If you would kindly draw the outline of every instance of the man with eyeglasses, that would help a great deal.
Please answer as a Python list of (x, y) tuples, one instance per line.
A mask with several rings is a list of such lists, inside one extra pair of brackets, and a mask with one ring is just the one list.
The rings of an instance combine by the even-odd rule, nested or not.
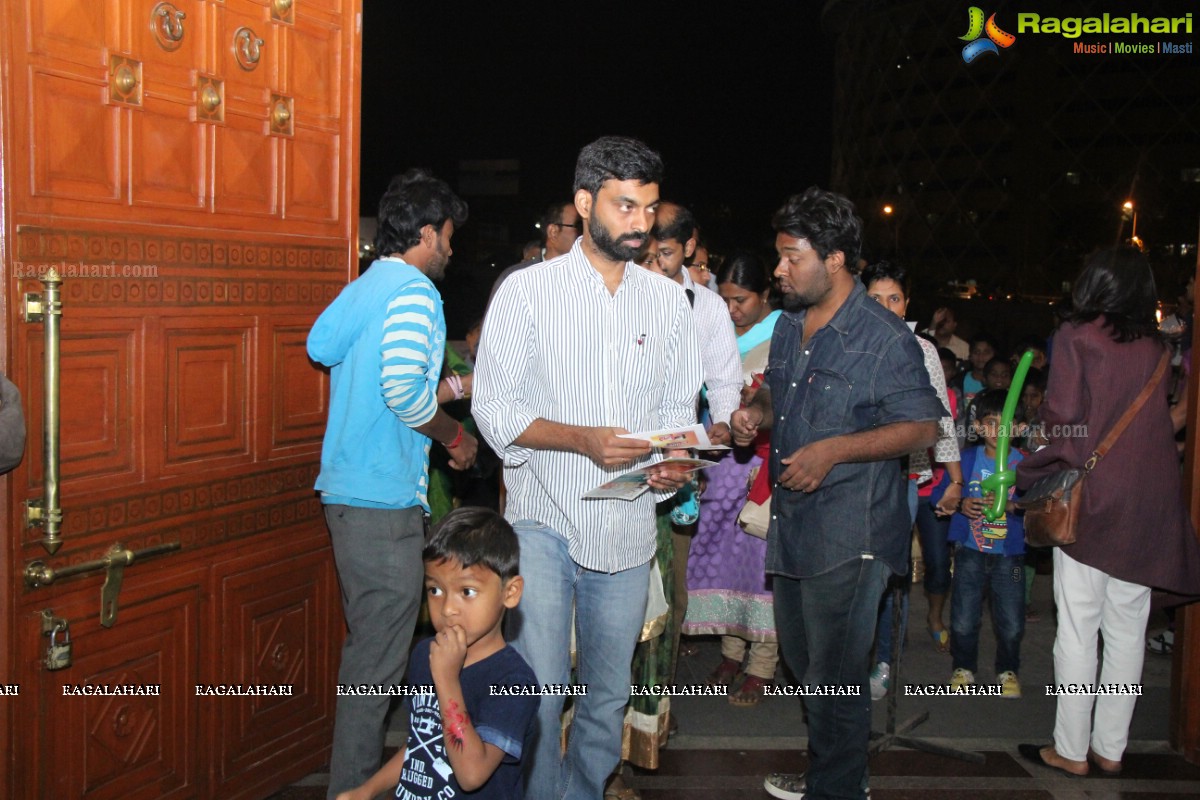
[(500, 286), (512, 273), (536, 263), (553, 259), (567, 253), (581, 233), (582, 225), (578, 213), (572, 201), (548, 206), (540, 221), (540, 227), (543, 237), (544, 252), (542, 256), (527, 259), (504, 269), (496, 279), (489, 296), (489, 304)]
[(718, 291), (716, 276), (714, 270), (710, 268), (708, 247), (700, 240), (698, 228), (694, 235), (697, 241), (693, 254), (690, 258), (686, 258), (684, 262), (693, 281), (714, 291)]

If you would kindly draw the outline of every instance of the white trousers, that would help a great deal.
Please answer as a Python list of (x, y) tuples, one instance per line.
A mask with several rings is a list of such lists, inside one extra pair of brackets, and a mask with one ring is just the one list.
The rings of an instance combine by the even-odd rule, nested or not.
[[(1054, 594), (1058, 610), (1058, 624), (1054, 650), (1056, 684), (1082, 684), (1140, 684), (1144, 657), (1144, 637), (1150, 609), (1150, 588), (1120, 580), (1074, 560), (1057, 547), (1054, 551)], [(1130, 724), (1137, 697), (1132, 694), (1060, 695), (1057, 700), (1054, 742), (1056, 752), (1068, 760), (1085, 761), (1089, 745), (1102, 758), (1121, 761), (1127, 743)], [(1103, 664), (1097, 681), (1097, 633), (1104, 635)]]

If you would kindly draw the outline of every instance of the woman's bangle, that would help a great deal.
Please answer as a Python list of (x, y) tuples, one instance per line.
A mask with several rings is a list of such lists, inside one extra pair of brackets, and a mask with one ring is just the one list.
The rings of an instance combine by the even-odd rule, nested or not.
[(443, 443), (445, 448), (449, 450), (454, 449), (461, 445), (465, 431), (464, 427), (460, 423), (458, 426), (458, 431), (456, 437), (450, 443)]
[(960, 487), (964, 487), (964, 482), (961, 480), (952, 480), (948, 482), (952, 485), (956, 485)]
[(444, 379), (447, 384), (454, 394), (454, 400), (462, 400), (465, 396), (461, 379), (456, 373), (452, 373)]

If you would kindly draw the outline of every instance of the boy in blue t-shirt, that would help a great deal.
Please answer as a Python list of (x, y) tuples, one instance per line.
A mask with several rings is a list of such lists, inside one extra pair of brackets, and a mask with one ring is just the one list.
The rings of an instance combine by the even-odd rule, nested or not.
[(505, 609), (517, 607), (524, 587), (519, 572), (519, 543), (510, 525), (497, 513), (488, 509), (463, 507), (450, 512), (432, 531), (423, 552), (429, 613), (437, 635), (418, 644), (410, 660), (408, 686), (434, 686), (435, 694), (417, 694), (410, 698), (410, 724), (406, 746), (361, 786), (338, 795), (336, 800), (370, 800), (386, 790), (401, 800), (470, 798), (475, 799), (518, 799), (523, 797), (521, 759), (530, 741), (539, 700), (537, 679), (525, 660), (504, 640), (501, 630)]
[[(997, 642), (995, 669), (1004, 697), (1020, 698), (1020, 644), (1024, 630), (1024, 538), (1023, 515), (1016, 513), (1012, 501), (1014, 490), (1010, 488), (1005, 514), (990, 523), (982, 514), (994, 498), (982, 495), (981, 482), (996, 471), (995, 457), (1006, 393), (1002, 390), (987, 390), (977, 395), (974, 401), (977, 413), (974, 425), (983, 444), (962, 451), (961, 467), (966, 486), (958, 511), (952, 516), (948, 539), (955, 543), (951, 617), (951, 649), (953, 669), (950, 685), (956, 689), (975, 683), (983, 594), (990, 589), (992, 620)], [(1008, 468), (1013, 469), (1024, 457), (1015, 448), (1010, 450)], [(942, 483), (934, 493), (934, 503), (939, 499), (947, 484), (944, 477)]]

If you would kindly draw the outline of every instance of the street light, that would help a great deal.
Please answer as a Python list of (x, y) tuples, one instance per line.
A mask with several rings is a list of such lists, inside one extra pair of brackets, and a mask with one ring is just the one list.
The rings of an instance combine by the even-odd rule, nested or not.
[(1145, 248), (1143, 242), (1137, 235), (1137, 210), (1132, 200), (1128, 200), (1123, 203), (1122, 208), (1126, 213), (1131, 214), (1132, 222), (1131, 236), (1128, 242), (1144, 253)]

